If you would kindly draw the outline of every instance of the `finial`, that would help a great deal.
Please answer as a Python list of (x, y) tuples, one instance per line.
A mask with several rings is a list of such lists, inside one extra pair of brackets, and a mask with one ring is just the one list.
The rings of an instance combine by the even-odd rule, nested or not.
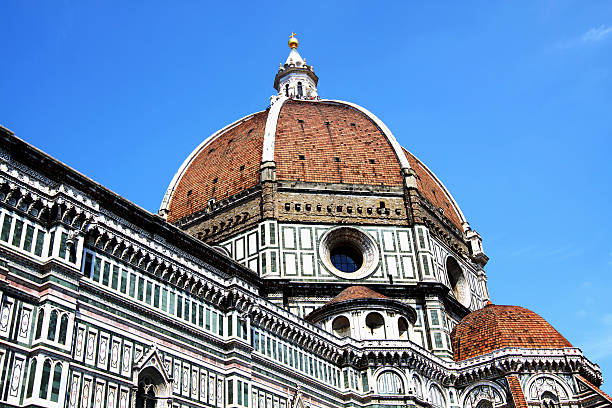
[(292, 35), (291, 33), (289, 41), (288, 43), (290, 48), (293, 49), (297, 48), (299, 44), (298, 39), (295, 37), (296, 33), (293, 33), (292, 31)]

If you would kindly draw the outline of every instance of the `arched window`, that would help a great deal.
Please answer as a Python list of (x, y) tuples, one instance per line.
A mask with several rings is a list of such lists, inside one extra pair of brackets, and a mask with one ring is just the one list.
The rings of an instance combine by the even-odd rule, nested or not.
[(41, 337), (44, 320), (44, 309), (40, 308), (38, 311), (37, 324), (36, 326), (35, 339), (39, 339)]
[(339, 316), (334, 319), (332, 323), (332, 329), (334, 333), (338, 336), (343, 338), (350, 336), (350, 323), (347, 317), (343, 316)]
[(37, 361), (35, 358), (31, 360), (29, 370), (28, 380), (26, 392), (26, 398), (32, 398), (34, 383), (37, 365)]
[(390, 371), (385, 371), (378, 376), (377, 381), (377, 388), (379, 394), (403, 394), (404, 392), (403, 381), (397, 373)]
[(55, 338), (57, 324), (58, 316), (58, 312), (57, 310), (53, 310), (50, 317), (48, 330), (47, 339), (53, 341)]
[(542, 407), (560, 407), (560, 400), (567, 400), (569, 396), (561, 380), (552, 376), (538, 376), (533, 379), (530, 384), (527, 385), (528, 392), (527, 394), (529, 399), (540, 401)]
[(286, 84), (285, 87), (285, 93), (286, 95), (284, 96), (289, 97), (289, 84)]
[(139, 373), (138, 378), (138, 390), (136, 396), (136, 408), (157, 408), (157, 398), (166, 396), (168, 389), (168, 387), (159, 371), (152, 367), (148, 367)]
[(546, 391), (541, 395), (540, 400), (542, 402), (542, 406), (546, 408), (558, 408), (560, 407), (559, 403), (559, 399), (555, 394), (550, 391)]
[(446, 269), (450, 285), (453, 292), (456, 298), (460, 303), (465, 304), (469, 299), (469, 288), (464, 274), (457, 260), (449, 256), (446, 261)]
[(407, 320), (403, 317), (398, 318), (398, 326), (399, 338), (402, 340), (408, 340), (408, 324)]
[(58, 342), (62, 344), (66, 343), (67, 330), (68, 322), (68, 316), (69, 315), (66, 314), (62, 315), (61, 322), (59, 330), (59, 337)]
[(43, 399), (47, 399), (49, 384), (50, 375), (51, 369), (51, 363), (48, 359), (44, 363), (42, 373), (41, 381), (40, 385), (39, 398)]
[(62, 364), (58, 362), (55, 366), (51, 389), (51, 401), (56, 402), (58, 402), (60, 387), (61, 378), (62, 372)]
[(433, 385), (430, 389), (430, 400), (431, 404), (435, 407), (445, 407), (445, 399), (442, 393), (442, 392), (437, 386)]
[(297, 89), (298, 97), (302, 97), (303, 95), (303, 89), (302, 84), (303, 83), (299, 82), (297, 84)]
[(376, 312), (371, 312), (366, 317), (366, 324), (368, 331), (369, 335), (374, 338), (385, 338), (385, 332), (384, 319), (381, 314)]

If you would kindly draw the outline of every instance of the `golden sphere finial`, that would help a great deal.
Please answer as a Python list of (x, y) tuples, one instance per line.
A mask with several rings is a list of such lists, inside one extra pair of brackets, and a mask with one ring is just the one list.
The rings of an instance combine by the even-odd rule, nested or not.
[(293, 49), (297, 48), (299, 44), (298, 39), (295, 37), (296, 33), (293, 33), (292, 31), (292, 35), (291, 33), (289, 41), (288, 43), (290, 48)]

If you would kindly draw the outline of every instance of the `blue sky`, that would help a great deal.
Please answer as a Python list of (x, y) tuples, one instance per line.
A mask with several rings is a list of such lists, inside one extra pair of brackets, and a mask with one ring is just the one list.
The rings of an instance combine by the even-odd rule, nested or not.
[(449, 188), (471, 224), (482, 236), (490, 259), (487, 269), (493, 303), (524, 305), (543, 316), (602, 368), (607, 393), (612, 392), (612, 244), (610, 239), (612, 124), (612, 1), (530, 1), (354, 2), (176, 2), (48, 1), (3, 1), (0, 5), (3, 21), (0, 38), (3, 62), (0, 66), (0, 122), (20, 137), (150, 211), (156, 212), (169, 181), (186, 156), (209, 134), (236, 119), (267, 107), (277, 66), (288, 56), (287, 37), (293, 31), (298, 33), (301, 54), (316, 68), (320, 96), (356, 102), (372, 111), (387, 124), (402, 144), (425, 162)]

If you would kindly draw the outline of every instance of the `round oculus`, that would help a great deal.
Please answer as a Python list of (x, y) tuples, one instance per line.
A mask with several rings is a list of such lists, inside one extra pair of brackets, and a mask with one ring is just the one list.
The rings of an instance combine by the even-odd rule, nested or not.
[(378, 249), (372, 238), (366, 233), (356, 228), (348, 227), (339, 227), (329, 230), (322, 238), (319, 248), (321, 260), (327, 269), (337, 276), (347, 279), (360, 279), (369, 275), (375, 270), (378, 265)]

